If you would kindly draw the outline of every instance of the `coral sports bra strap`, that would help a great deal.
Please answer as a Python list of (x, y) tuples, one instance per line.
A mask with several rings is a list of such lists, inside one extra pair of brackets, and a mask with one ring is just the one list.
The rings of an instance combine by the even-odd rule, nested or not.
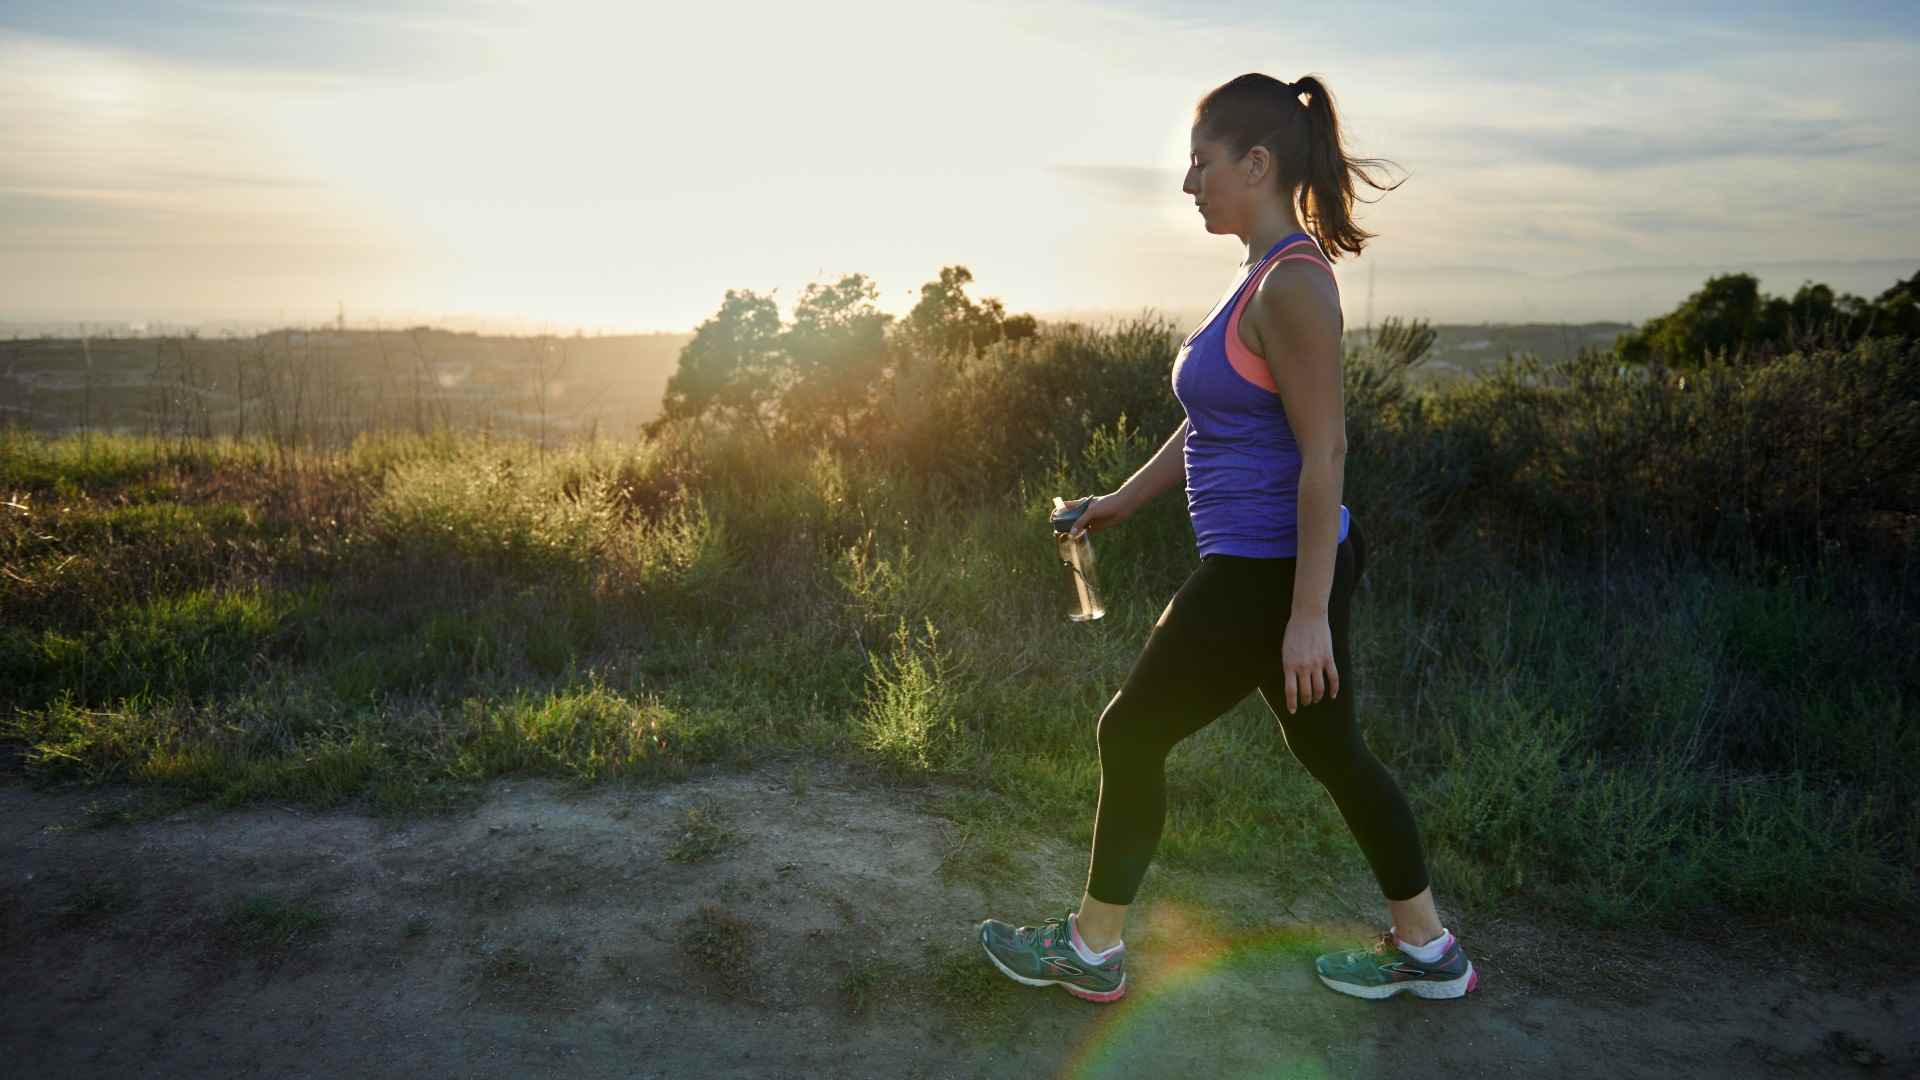
[[(1282, 262), (1308, 262), (1320, 266), (1332, 276), (1332, 268), (1310, 238), (1303, 238), (1278, 250), (1268, 262), (1256, 270), (1253, 282), (1242, 292), (1231, 313), (1225, 330), (1223, 343), (1230, 366), (1243, 379), (1271, 393), (1279, 393), (1266, 361), (1246, 347), (1239, 336), (1239, 324), (1244, 310), (1268, 273)], [(1336, 293), (1339, 286), (1334, 278)]]

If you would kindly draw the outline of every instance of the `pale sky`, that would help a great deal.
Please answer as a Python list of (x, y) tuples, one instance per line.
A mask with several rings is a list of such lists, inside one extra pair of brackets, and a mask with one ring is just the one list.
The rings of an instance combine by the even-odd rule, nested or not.
[(1395, 161), (1406, 184), (1358, 212), (1377, 240), (1338, 269), (1350, 326), (1359, 321), (1370, 263), (1392, 290), (1381, 311), (1469, 322), (1479, 301), (1449, 297), (1448, 284), (1493, 275), (1793, 260), (1909, 259), (1920, 267), (1920, 3), (1457, 4), (827, 0), (806, 3), (381, 0), (105, 3), (82, 0), (0, 1), (0, 319), (330, 319), (341, 302), (350, 322), (441, 314), (519, 317), (588, 328), (692, 329), (735, 287), (775, 293), (785, 313), (806, 283), (864, 271), (898, 314), (944, 264), (971, 268), (973, 296), (999, 296), (1012, 311), (1210, 307), (1244, 253), (1238, 239), (1209, 235), (1181, 187), (1193, 103), (1210, 88), (1246, 71), (1322, 77), (1341, 111), (1352, 153)]

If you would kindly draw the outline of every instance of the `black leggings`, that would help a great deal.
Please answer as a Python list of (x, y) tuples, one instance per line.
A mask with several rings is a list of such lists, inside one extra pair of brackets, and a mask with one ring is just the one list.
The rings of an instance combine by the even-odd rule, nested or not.
[(1256, 688), (1280, 722), (1289, 749), (1332, 796), (1389, 900), (1411, 899), (1429, 884), (1420, 836), (1402, 790), (1364, 742), (1353, 718), (1357, 683), (1350, 645), (1351, 600), (1366, 557), (1357, 521), (1350, 520), (1348, 539), (1338, 544), (1328, 617), (1340, 692), (1286, 715), (1282, 644), (1291, 609), (1296, 559), (1207, 555), (1165, 608), (1122, 686), (1103, 711), (1097, 724), (1101, 774), (1087, 894), (1109, 904), (1131, 904), (1161, 836), (1166, 808), (1164, 763), (1173, 745), (1211, 723)]

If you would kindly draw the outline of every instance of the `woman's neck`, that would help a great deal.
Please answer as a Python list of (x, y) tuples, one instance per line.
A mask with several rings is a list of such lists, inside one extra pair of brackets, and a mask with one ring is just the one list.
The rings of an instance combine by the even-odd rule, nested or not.
[(1247, 255), (1241, 267), (1246, 268), (1255, 265), (1276, 243), (1303, 230), (1291, 209), (1277, 209), (1273, 214), (1263, 216), (1262, 220), (1256, 222), (1245, 238), (1247, 242)]

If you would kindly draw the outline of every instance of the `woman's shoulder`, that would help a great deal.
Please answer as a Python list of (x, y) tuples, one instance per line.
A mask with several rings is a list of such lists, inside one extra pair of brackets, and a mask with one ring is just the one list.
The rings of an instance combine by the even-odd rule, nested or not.
[(1337, 335), (1345, 330), (1338, 285), (1330, 263), (1310, 244), (1296, 245), (1301, 254), (1283, 254), (1263, 272), (1239, 321), (1240, 343), (1264, 358), (1266, 341), (1285, 341), (1303, 325), (1331, 323)]

